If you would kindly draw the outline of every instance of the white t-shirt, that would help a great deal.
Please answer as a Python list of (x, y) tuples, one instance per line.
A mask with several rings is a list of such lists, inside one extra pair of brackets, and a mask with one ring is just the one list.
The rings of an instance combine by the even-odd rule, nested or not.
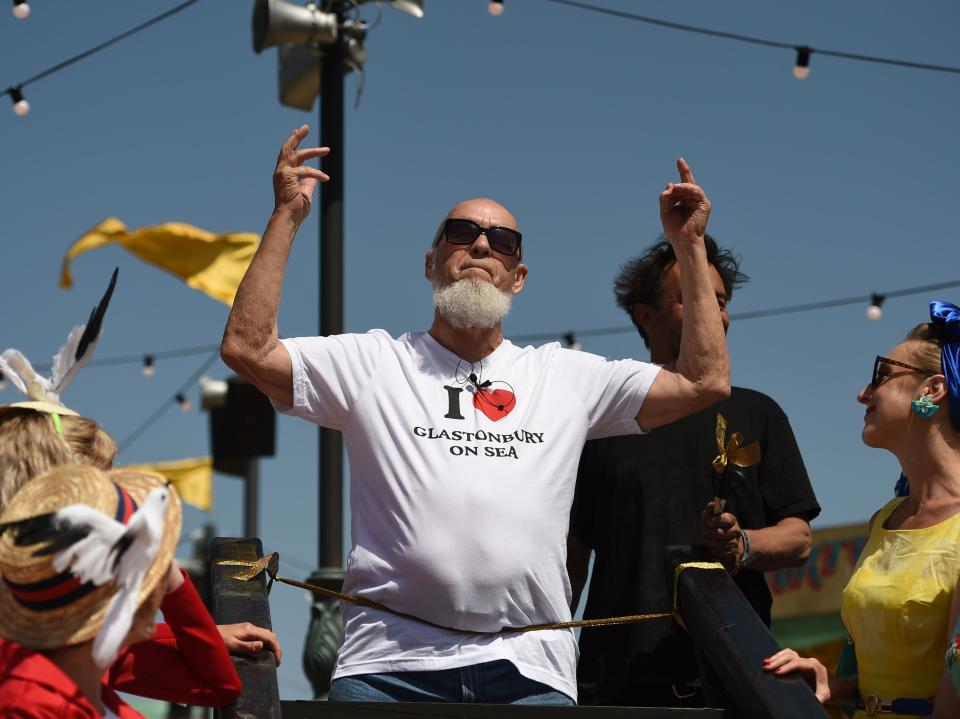
[[(558, 344), (520, 348), (507, 341), (476, 365), (459, 359), (427, 333), (408, 333), (395, 340), (380, 329), (368, 333), (282, 340), (292, 359), (294, 406), (276, 409), (343, 432), (350, 461), (351, 478), (352, 544), (343, 591), (375, 600), (393, 609), (457, 629), (492, 632), (504, 627), (570, 620), (570, 586), (565, 567), (567, 527), (580, 453), (585, 440), (640, 432), (635, 419), (659, 367), (631, 360), (609, 361), (595, 355), (561, 348)], [(437, 629), (376, 610), (343, 603), (344, 631), (334, 677), (380, 672), (448, 669), (505, 658), (524, 675), (576, 698), (577, 645), (572, 630), (505, 633), (493, 637)]]

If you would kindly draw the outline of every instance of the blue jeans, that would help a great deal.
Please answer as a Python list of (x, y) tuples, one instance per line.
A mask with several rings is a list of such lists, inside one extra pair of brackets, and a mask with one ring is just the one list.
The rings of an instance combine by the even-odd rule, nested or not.
[(523, 676), (512, 663), (505, 659), (452, 669), (429, 671), (411, 671), (354, 675), (336, 679), (331, 685), (329, 702), (432, 702), (573, 705), (575, 700), (549, 686)]

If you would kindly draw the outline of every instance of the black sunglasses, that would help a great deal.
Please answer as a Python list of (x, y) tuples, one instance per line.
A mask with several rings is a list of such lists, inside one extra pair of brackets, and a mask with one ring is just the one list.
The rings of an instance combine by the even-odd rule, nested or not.
[(499, 254), (510, 256), (517, 254), (520, 249), (522, 236), (519, 231), (509, 228), (498, 226), (494, 226), (487, 228), (481, 226), (468, 219), (456, 218), (450, 218), (445, 221), (444, 228), (444, 236), (449, 243), (456, 245), (472, 245), (480, 235), (484, 234), (491, 249)]
[(908, 364), (877, 355), (875, 359), (871, 383), (874, 388), (878, 387), (882, 382), (890, 376), (890, 374), (882, 375), (879, 372), (881, 364), (886, 364), (901, 367), (930, 376), (935, 376), (937, 373)]

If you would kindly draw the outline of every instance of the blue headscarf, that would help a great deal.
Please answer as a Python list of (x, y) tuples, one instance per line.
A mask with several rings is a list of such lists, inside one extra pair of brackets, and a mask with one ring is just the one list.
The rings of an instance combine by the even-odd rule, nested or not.
[(938, 326), (942, 340), (942, 351), (941, 355), (943, 371), (948, 384), (950, 413), (951, 421), (955, 429), (960, 430), (960, 307), (948, 302), (940, 301), (932, 301), (930, 305), (930, 313), (931, 323)]

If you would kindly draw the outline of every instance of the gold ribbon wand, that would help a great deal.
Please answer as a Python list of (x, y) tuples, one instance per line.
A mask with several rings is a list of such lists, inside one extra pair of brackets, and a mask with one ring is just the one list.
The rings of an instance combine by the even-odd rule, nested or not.
[(755, 441), (743, 447), (744, 438), (742, 432), (734, 432), (726, 439), (727, 422), (724, 416), (718, 412), (715, 431), (718, 454), (712, 463), (714, 471), (718, 476), (718, 480), (715, 484), (714, 514), (718, 515), (722, 513), (726, 503), (726, 498), (720, 496), (720, 484), (729, 464), (742, 468), (746, 468), (758, 464), (761, 458), (761, 451), (759, 443)]

